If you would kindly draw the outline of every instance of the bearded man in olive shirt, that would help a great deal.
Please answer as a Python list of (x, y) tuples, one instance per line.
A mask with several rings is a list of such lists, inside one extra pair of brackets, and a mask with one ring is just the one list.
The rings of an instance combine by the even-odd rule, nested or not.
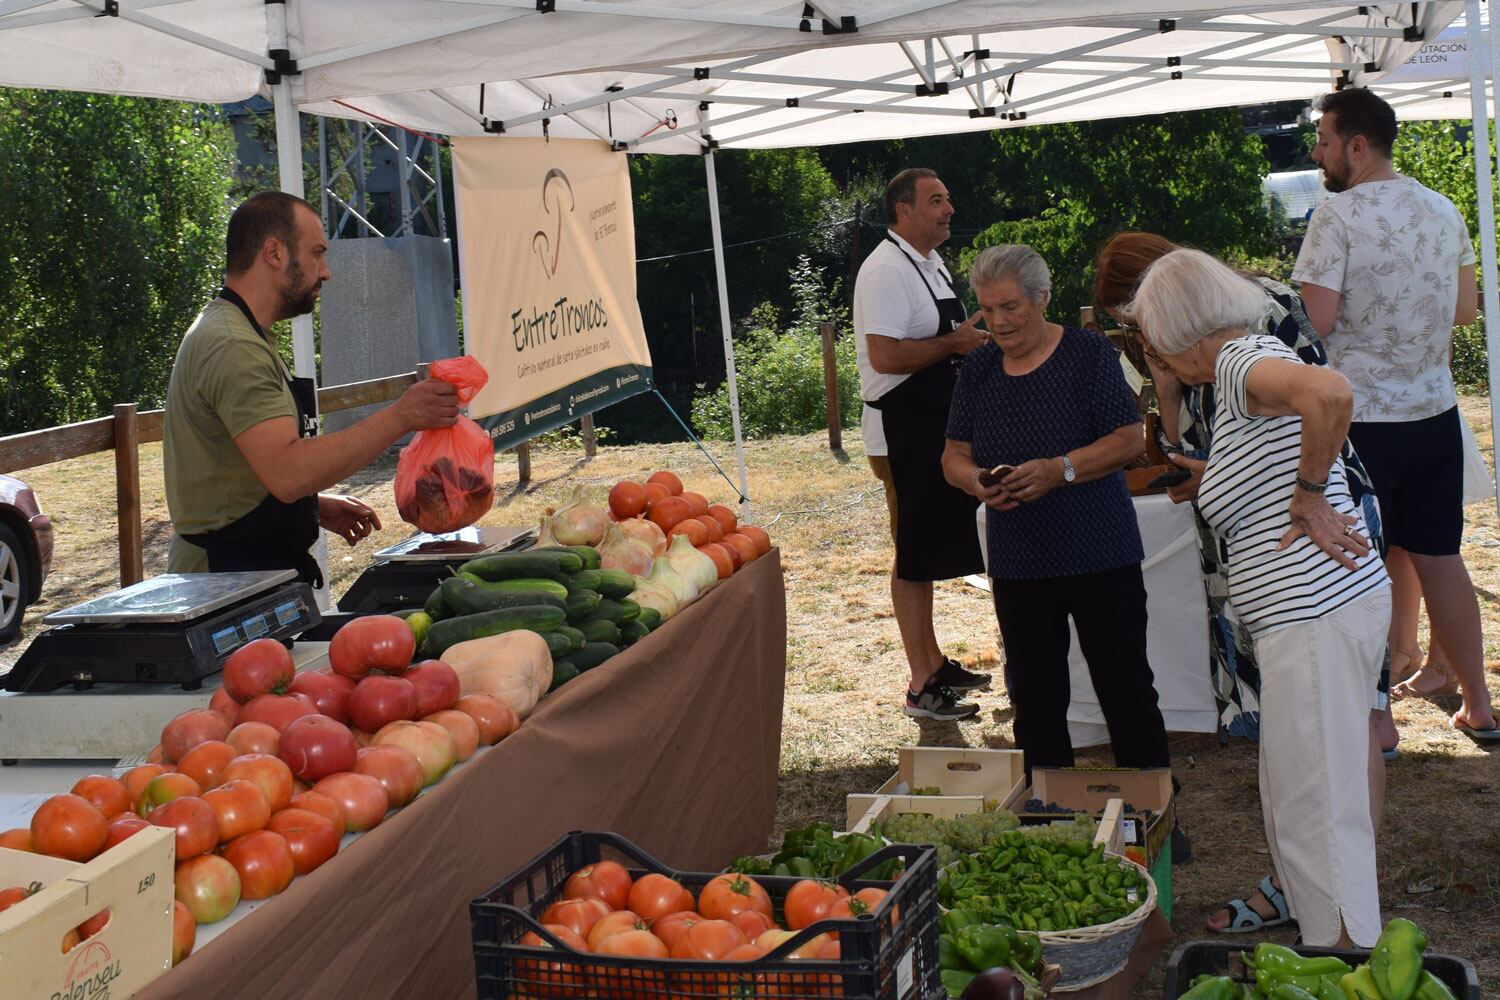
[(218, 297), (206, 305), (180, 344), (167, 392), (164, 428), (164, 467), (167, 502), (174, 529), (167, 565), (171, 573), (293, 568), (307, 582), (317, 582), (318, 570), (308, 551), (323, 526), (354, 544), (381, 526), (375, 511), (352, 497), (318, 494), (368, 464), (406, 433), (454, 425), (459, 409), (452, 384), (430, 379), (414, 385), (397, 401), (345, 430), (318, 437), (313, 380), (292, 378), (279, 353), (271, 328), (276, 322), (311, 312), (323, 282), (331, 278), (320, 215), (305, 200), (280, 192), (263, 192), (239, 205), (228, 226), (226, 279)]

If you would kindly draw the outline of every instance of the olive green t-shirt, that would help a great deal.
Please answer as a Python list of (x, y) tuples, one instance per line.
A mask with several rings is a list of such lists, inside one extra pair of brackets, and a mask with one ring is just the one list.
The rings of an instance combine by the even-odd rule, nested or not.
[(166, 497), (174, 531), (168, 559), (169, 573), (207, 572), (207, 552), (180, 537), (224, 527), (253, 510), (268, 494), (233, 440), (248, 429), (266, 420), (286, 416), (296, 418), (296, 405), (287, 382), (288, 372), (273, 343), (259, 334), (238, 307), (217, 298), (206, 306), (181, 342), (171, 374), (165, 406), (163, 451)]

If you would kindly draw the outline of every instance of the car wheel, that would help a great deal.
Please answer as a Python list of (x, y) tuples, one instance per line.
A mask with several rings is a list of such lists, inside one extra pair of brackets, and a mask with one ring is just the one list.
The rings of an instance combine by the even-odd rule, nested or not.
[(26, 551), (12, 528), (0, 522), (0, 643), (9, 643), (19, 634), (31, 587), (30, 568)]

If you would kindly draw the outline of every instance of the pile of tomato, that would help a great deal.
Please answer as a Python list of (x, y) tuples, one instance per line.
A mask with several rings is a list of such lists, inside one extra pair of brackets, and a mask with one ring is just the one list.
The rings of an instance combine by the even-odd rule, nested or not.
[[(572, 873), (559, 899), (545, 908), (539, 919), (549, 936), (576, 952), (624, 958), (675, 959), (721, 962), (749, 962), (765, 957), (820, 920), (851, 920), (877, 909), (886, 896), (886, 889), (866, 888), (852, 894), (836, 883), (810, 879), (797, 882), (781, 901), (785, 926), (777, 923), (770, 894), (753, 878), (740, 874), (720, 874), (704, 886), (697, 899), (683, 884), (663, 874), (649, 873), (635, 880), (619, 862), (602, 861)], [(561, 997), (591, 989), (622, 1000), (646, 1000), (672, 988), (672, 974), (649, 969), (592, 966), (573, 960), (543, 961), (528, 959), (515, 963), (520, 987), (534, 996)], [(761, 973), (753, 977), (765, 987), (793, 992), (822, 993), (832, 982), (827, 973), (804, 975)], [(838, 960), (841, 951), (837, 933), (819, 933), (776, 959), (781, 960)], [(530, 931), (519, 944), (554, 949), (552, 940)], [(698, 991), (705, 973), (685, 970), (681, 975)]]

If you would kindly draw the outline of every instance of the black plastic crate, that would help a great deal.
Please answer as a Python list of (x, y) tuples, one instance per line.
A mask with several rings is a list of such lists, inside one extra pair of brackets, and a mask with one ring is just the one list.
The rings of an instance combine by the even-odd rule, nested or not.
[[(676, 878), (696, 896), (718, 873), (677, 872), (625, 839), (610, 833), (571, 832), (470, 905), (478, 997), (482, 1000), (522, 997), (537, 1000), (592, 995), (611, 1000), (814, 1000), (835, 996), (858, 1000), (927, 1000), (940, 996), (935, 851), (931, 846), (893, 845), (875, 853), (836, 880), (852, 893), (868, 886), (890, 890), (876, 910), (853, 920), (824, 920), (805, 928), (762, 960), (734, 963), (614, 957), (573, 951), (543, 930), (538, 919), (545, 907), (560, 897), (567, 878), (575, 870), (602, 860), (618, 860), (635, 878), (652, 871)], [(838, 960), (791, 959), (784, 957), (823, 932), (838, 932), (841, 954)], [(778, 924), (782, 924), (782, 900), (800, 879), (755, 875), (772, 900)], [(906, 872), (897, 882), (871, 881), (861, 875), (896, 856), (905, 860)], [(555, 946), (551, 949), (520, 945), (521, 937), (532, 931)]]
[[(1242, 943), (1222, 943), (1218, 941), (1200, 941), (1186, 943), (1175, 949), (1165, 969), (1164, 1000), (1175, 1000), (1185, 992), (1194, 978), (1202, 974), (1227, 975), (1239, 982), (1254, 983), (1254, 973), (1246, 969), (1239, 956), (1243, 952), (1253, 952), (1256, 941), (1248, 940)], [(1423, 955), (1424, 968), (1445, 984), (1458, 1000), (1480, 1000), (1480, 990), (1476, 972), (1471, 962), (1452, 956), (1428, 952)], [(1335, 956), (1354, 966), (1367, 962), (1371, 954), (1369, 950), (1313, 947), (1294, 944), (1294, 950), (1305, 957)]]

